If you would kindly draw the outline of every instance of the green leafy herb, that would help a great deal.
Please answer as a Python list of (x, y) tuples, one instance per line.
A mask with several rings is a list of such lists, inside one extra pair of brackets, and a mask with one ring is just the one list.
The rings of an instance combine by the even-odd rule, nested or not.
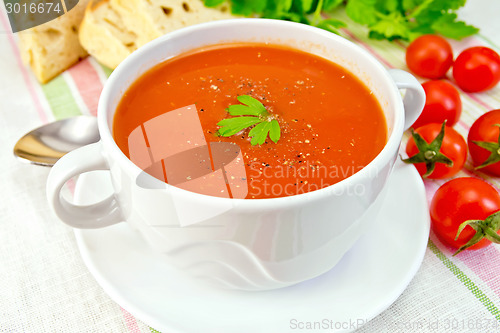
[(220, 5), (226, 1), (224, 0), (204, 0), (204, 3), (206, 7), (215, 7)]
[(385, 39), (392, 40), (396, 39), (411, 40), (423, 34), (440, 34), (449, 38), (460, 39), (477, 33), (478, 29), (459, 20), (455, 11), (465, 5), (466, 0), (329, 0), (203, 0), (207, 7), (215, 7), (227, 2), (231, 5), (232, 13), (238, 15), (255, 16), (299, 22), (315, 26), (338, 34), (338, 29), (346, 26), (345, 22), (332, 18), (322, 18), (322, 13), (331, 13), (335, 10), (344, 10), (350, 19), (369, 28), (369, 37), (376, 39)]
[(222, 120), (217, 124), (220, 128), (217, 133), (221, 136), (228, 137), (234, 135), (247, 128), (254, 126), (249, 132), (248, 135), (251, 139), (251, 145), (260, 145), (264, 143), (268, 135), (273, 142), (277, 143), (281, 136), (281, 130), (278, 121), (271, 115), (260, 101), (248, 95), (241, 95), (237, 97), (238, 101), (243, 104), (230, 105), (227, 110), (230, 115), (240, 117), (227, 118)]

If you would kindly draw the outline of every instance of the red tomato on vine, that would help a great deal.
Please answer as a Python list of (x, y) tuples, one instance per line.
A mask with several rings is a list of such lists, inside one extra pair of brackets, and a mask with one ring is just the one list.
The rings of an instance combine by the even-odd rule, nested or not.
[(476, 168), (489, 174), (496, 176), (500, 176), (500, 109), (496, 109), (485, 113), (474, 122), (469, 131), (468, 138), (468, 145), (471, 157)]
[(453, 53), (450, 44), (442, 37), (435, 35), (424, 35), (415, 39), (408, 47), (406, 51), (406, 62), (409, 69), (416, 74), (425, 78), (436, 79), (443, 78), (453, 63)]
[(420, 174), (423, 178), (437, 179), (450, 178), (460, 171), (465, 163), (467, 156), (467, 144), (462, 136), (454, 129), (443, 124), (431, 123), (418, 128), (412, 131), (412, 136), (408, 141), (406, 148), (406, 152), (409, 158), (402, 160), (406, 163), (414, 164)]
[(429, 123), (438, 123), (440, 124), (447, 120), (447, 126), (452, 126), (459, 121), (462, 110), (462, 103), (459, 91), (451, 84), (445, 81), (437, 80), (433, 80), (422, 83), (424, 89), (426, 96), (426, 101), (422, 113), (412, 126), (413, 128), (417, 128)]
[(441, 186), (435, 193), (430, 205), (431, 227), (438, 238), (445, 244), (457, 249), (455, 255), (466, 249), (479, 249), (488, 246), (491, 242), (500, 243), (499, 231), (500, 227), (500, 195), (496, 189), (484, 181), (476, 178), (466, 177), (451, 180)]
[(478, 46), (469, 48), (460, 53), (453, 66), (453, 76), (459, 87), (463, 90), (469, 92), (481, 92), (493, 88), (500, 80), (500, 56), (492, 49), (485, 47)]

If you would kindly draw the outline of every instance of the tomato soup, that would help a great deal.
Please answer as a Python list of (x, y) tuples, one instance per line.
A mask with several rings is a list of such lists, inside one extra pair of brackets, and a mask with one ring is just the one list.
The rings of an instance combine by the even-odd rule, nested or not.
[[(325, 59), (297, 50), (275, 45), (246, 43), (242, 44), (222, 44), (196, 50), (168, 60), (149, 70), (133, 83), (123, 96), (116, 110), (113, 126), (113, 135), (120, 149), (129, 157), (129, 137), (134, 130), (146, 122), (168, 112), (194, 104), (206, 143), (229, 142), (239, 147), (245, 168), (245, 175), (237, 175), (248, 185), (244, 197), (249, 199), (283, 197), (300, 194), (320, 189), (338, 182), (352, 175), (372, 161), (385, 145), (387, 138), (387, 126), (381, 106), (371, 91), (355, 76), (343, 68)], [(242, 95), (248, 95), (259, 101), (279, 124), (281, 134), (276, 144), (268, 136), (265, 143), (253, 145), (249, 137), (250, 126), (234, 135), (226, 137), (220, 136), (218, 123), (224, 119), (233, 118), (226, 109), (231, 105), (241, 104), (237, 98)], [(167, 178), (157, 177), (168, 182)]]

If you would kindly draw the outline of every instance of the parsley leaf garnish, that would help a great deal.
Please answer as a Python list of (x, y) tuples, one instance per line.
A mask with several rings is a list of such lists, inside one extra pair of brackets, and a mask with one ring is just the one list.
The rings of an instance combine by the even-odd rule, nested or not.
[(248, 135), (251, 139), (251, 145), (262, 145), (265, 141), (268, 135), (273, 142), (277, 143), (281, 136), (281, 130), (278, 121), (271, 115), (260, 101), (248, 95), (241, 95), (236, 98), (242, 104), (230, 105), (227, 110), (230, 115), (239, 117), (228, 118), (224, 119), (217, 123), (219, 127), (218, 133), (220, 136), (227, 137), (234, 135), (247, 128), (254, 126), (249, 132)]

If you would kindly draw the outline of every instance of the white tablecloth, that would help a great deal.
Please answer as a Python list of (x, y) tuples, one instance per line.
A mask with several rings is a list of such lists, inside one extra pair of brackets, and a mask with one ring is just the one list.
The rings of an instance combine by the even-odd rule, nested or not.
[[(16, 45), (16, 36), (9, 33), (5, 13), (0, 12), (0, 267), (0, 332), (155, 332), (153, 328), (135, 318), (108, 297), (82, 262), (72, 229), (59, 221), (48, 208), (45, 192), (45, 182), (50, 169), (21, 163), (13, 157), (12, 149), (17, 139), (30, 129), (52, 120), (76, 114), (94, 114), (99, 93), (109, 73), (92, 59), (87, 59), (45, 86), (39, 85), (29, 70), (22, 65)], [(358, 331), (363, 332), (446, 332), (445, 325), (455, 323), (456, 332), (492, 332), (495, 325), (500, 325), (500, 246), (494, 245), (476, 252), (466, 252), (456, 257), (431, 234), (430, 240), (422, 266), (406, 290), (392, 306)], [(452, 44), (456, 52), (470, 45), (487, 45), (500, 51), (500, 1), (470, 0), (460, 15), (467, 21), (481, 28), (480, 35)], [(405, 69), (403, 44), (368, 40), (364, 29), (350, 25), (343, 35), (366, 48), (387, 66)], [(479, 115), (491, 109), (500, 108), (500, 86), (486, 93), (461, 95), (464, 105), (463, 124), (455, 128), (466, 137), (468, 128)], [(429, 199), (443, 181), (426, 181)], [(485, 175), (473, 172), (469, 161), (460, 176)], [(493, 185), (500, 186), (498, 179), (486, 177)]]

